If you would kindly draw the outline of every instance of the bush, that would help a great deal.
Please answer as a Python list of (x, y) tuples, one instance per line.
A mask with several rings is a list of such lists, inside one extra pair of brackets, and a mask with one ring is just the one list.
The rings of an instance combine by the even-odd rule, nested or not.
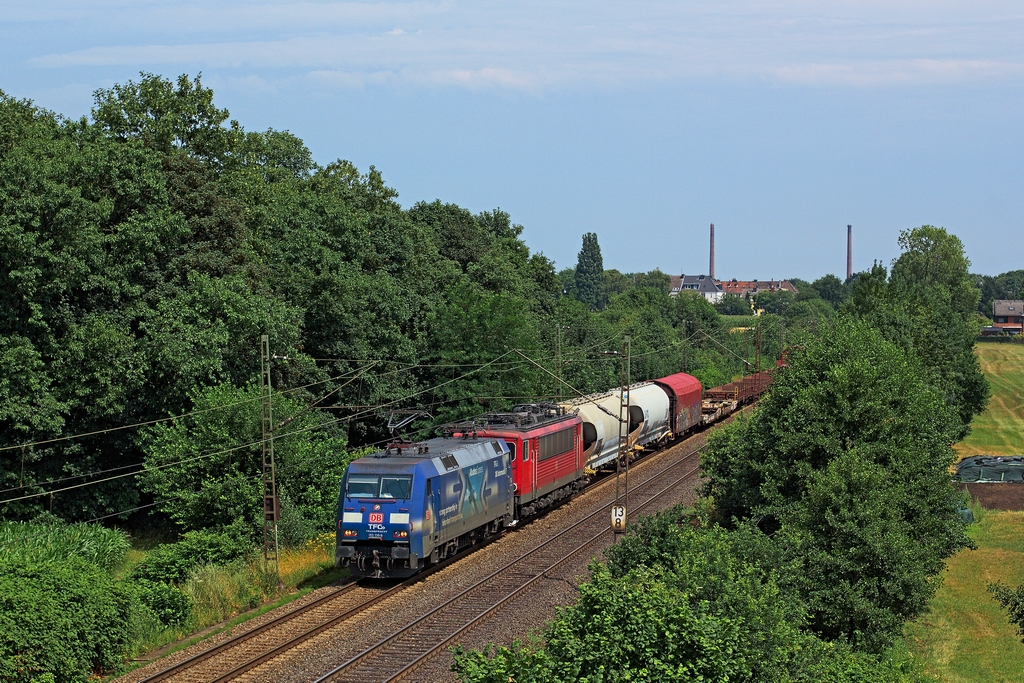
[(131, 591), (113, 581), (105, 571), (77, 557), (71, 557), (63, 561), (36, 563), (7, 559), (0, 561), (0, 680), (11, 683), (45, 680), (48, 673), (56, 683), (85, 680), (94, 675), (114, 671), (120, 666), (129, 649), (131, 638), (129, 627), (138, 602)]
[(149, 552), (145, 559), (131, 571), (131, 577), (156, 583), (177, 584), (184, 582), (194, 568), (207, 564), (218, 565), (226, 564), (248, 555), (252, 549), (251, 542), (232, 533), (209, 531), (191, 531), (184, 534), (181, 541), (160, 546)]
[(1019, 635), (1024, 636), (1024, 583), (1013, 590), (1001, 582), (989, 583), (988, 589), (1002, 608), (1007, 611), (1009, 620), (1017, 629)]
[(188, 621), (192, 611), (192, 599), (178, 588), (169, 584), (140, 578), (132, 580), (128, 583), (135, 591), (142, 605), (150, 609), (161, 624), (172, 626), (182, 626)]

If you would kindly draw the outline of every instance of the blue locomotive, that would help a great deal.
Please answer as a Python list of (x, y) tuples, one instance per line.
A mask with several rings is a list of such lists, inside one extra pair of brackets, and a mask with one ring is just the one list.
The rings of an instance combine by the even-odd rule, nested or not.
[(356, 577), (399, 578), (411, 576), (429, 564), (435, 563), (499, 531), (514, 519), (514, 488), (509, 447), (501, 438), (436, 438), (421, 443), (395, 442), (383, 450), (352, 462), (343, 481), (337, 512), (336, 566), (349, 566)]

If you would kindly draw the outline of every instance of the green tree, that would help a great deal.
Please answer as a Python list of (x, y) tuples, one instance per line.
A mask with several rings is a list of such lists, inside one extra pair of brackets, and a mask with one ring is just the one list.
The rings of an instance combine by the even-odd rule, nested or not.
[[(849, 638), (875, 651), (891, 641), (903, 620), (919, 613), (934, 592), (944, 559), (970, 544), (957, 511), (962, 499), (947, 475), (953, 459), (951, 443), (958, 425), (939, 393), (923, 380), (918, 358), (887, 341), (869, 325), (839, 317), (793, 353), (752, 416), (714, 435), (702, 463), (719, 517), (724, 523), (754, 518), (767, 530), (782, 529), (794, 539), (791, 553), (814, 561), (802, 591), (811, 597), (811, 617), (817, 631), (831, 638)], [(884, 567), (887, 576), (879, 577), (878, 557), (888, 543), (893, 548)]]
[[(153, 428), (147, 448), (146, 471), (139, 475), (143, 488), (163, 501), (159, 506), (183, 531), (227, 527), (240, 522), (252, 529), (262, 528), (261, 404), (258, 386), (239, 390), (227, 384), (198, 392), (193, 401), (197, 414)], [(346, 450), (346, 441), (329, 419), (309, 410), (282, 393), (275, 393), (273, 406), (275, 423), (274, 442), (278, 484), (287, 490), (302, 516), (322, 532), (334, 527), (338, 486), (351, 457)]]
[(611, 269), (603, 271), (603, 292), (601, 306), (607, 306), (614, 297), (628, 290), (635, 286), (634, 281), (627, 275), (625, 275), (615, 269)]
[(833, 307), (838, 308), (848, 298), (849, 294), (847, 286), (836, 276), (832, 274), (828, 274), (814, 281), (812, 285), (818, 296), (831, 304)]
[(750, 302), (743, 297), (730, 293), (726, 293), (714, 306), (716, 311), (720, 314), (725, 315), (750, 315), (752, 312)]
[(578, 258), (575, 275), (576, 296), (578, 300), (594, 310), (600, 306), (603, 287), (603, 261), (596, 233), (585, 233), (583, 237), (583, 243)]
[[(154, 74), (142, 72), (138, 83), (132, 81), (96, 91), (93, 119), (117, 140), (124, 141), (138, 139), (147, 147), (163, 154), (169, 154), (177, 148), (201, 158), (212, 160), (223, 160), (231, 145), (229, 130), (221, 125), (230, 117), (227, 109), (219, 109), (213, 105), (213, 91), (202, 86), (201, 75), (191, 80), (183, 73), (175, 83)], [(237, 131), (237, 123), (232, 127)]]
[(784, 314), (787, 309), (795, 303), (795, 295), (791, 292), (786, 290), (773, 291), (763, 291), (756, 294), (754, 298), (754, 304), (755, 308), (762, 309), (767, 313), (778, 315)]
[(853, 285), (853, 294), (844, 308), (874, 325), (888, 339), (917, 355), (926, 371), (927, 378), (955, 411), (959, 424), (956, 440), (966, 435), (972, 418), (985, 408), (990, 391), (972, 348), (981, 324), (975, 312), (980, 294), (968, 271), (969, 263), (959, 239), (940, 228), (924, 226), (901, 233), (900, 242), (903, 252), (894, 262), (887, 281), (884, 267), (876, 263), (870, 273), (862, 274)]
[(635, 285), (638, 287), (651, 287), (660, 290), (665, 294), (669, 294), (671, 281), (671, 277), (658, 269), (645, 273), (640, 273), (635, 276)]

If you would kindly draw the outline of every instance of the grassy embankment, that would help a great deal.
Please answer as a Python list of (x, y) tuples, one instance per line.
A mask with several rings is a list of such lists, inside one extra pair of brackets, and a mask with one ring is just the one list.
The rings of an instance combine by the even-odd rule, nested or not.
[[(208, 566), (198, 568), (181, 588), (189, 597), (193, 605), (191, 618), (183, 626), (158, 628), (140, 635), (135, 651), (139, 654), (150, 651), (144, 659), (165, 655), (287, 603), (316, 589), (344, 578), (349, 571), (335, 569), (333, 565), (334, 533), (329, 533), (316, 537), (297, 549), (282, 549), (279, 558), (281, 585), (280, 589), (265, 577), (257, 563), (236, 563), (229, 566)], [(132, 549), (120, 573), (124, 574), (145, 557), (145, 551)]]
[(1007, 617), (987, 591), (988, 582), (999, 580), (1014, 587), (1024, 582), (1024, 512), (1006, 512), (984, 511), (970, 532), (979, 549), (963, 551), (948, 561), (943, 584), (932, 601), (930, 612), (907, 627), (908, 647), (924, 662), (926, 671), (944, 683), (977, 683), (1024, 682), (1024, 647)]
[[(967, 683), (1024, 682), (1024, 645), (986, 588), (990, 582), (999, 580), (1013, 587), (1024, 582), (1024, 512), (982, 511), (977, 509), (979, 520), (969, 531), (979, 549), (963, 551), (948, 561), (943, 584), (931, 604), (930, 612), (907, 627), (907, 645), (924, 663), (926, 671), (944, 683)], [(975, 419), (971, 435), (955, 448), (961, 457), (978, 454), (1007, 455), (1024, 454), (1024, 346), (979, 343), (976, 350), (982, 367), (992, 386), (992, 398), (986, 411)]]

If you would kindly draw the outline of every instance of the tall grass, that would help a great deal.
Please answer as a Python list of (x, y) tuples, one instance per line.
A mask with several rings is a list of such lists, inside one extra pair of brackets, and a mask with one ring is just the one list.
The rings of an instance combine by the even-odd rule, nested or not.
[(112, 571), (123, 562), (130, 547), (130, 538), (122, 531), (93, 524), (83, 524), (67, 525), (63, 524), (47, 525), (8, 521), (0, 523), (0, 557), (29, 562), (42, 562), (62, 560), (72, 556), (77, 556), (107, 571)]
[(190, 598), (192, 605), (191, 615), (186, 623), (178, 627), (171, 627), (139, 622), (136, 632), (140, 635), (136, 644), (136, 654), (169, 644), (195, 632), (228, 620), (241, 613), (282, 597), (286, 592), (296, 596), (340, 578), (347, 572), (332, 569), (335, 534), (331, 532), (313, 538), (298, 548), (282, 550), (279, 556), (279, 571), (284, 590), (277, 586), (277, 577), (262, 566), (262, 558), (256, 557), (223, 565), (204, 565), (194, 568), (179, 588)]
[(266, 571), (256, 562), (246, 562), (223, 566), (207, 565), (196, 568), (182, 587), (182, 591), (191, 598), (193, 605), (191, 626), (197, 630), (220, 622), (240, 612), (254, 608), (278, 595), (275, 575)]

